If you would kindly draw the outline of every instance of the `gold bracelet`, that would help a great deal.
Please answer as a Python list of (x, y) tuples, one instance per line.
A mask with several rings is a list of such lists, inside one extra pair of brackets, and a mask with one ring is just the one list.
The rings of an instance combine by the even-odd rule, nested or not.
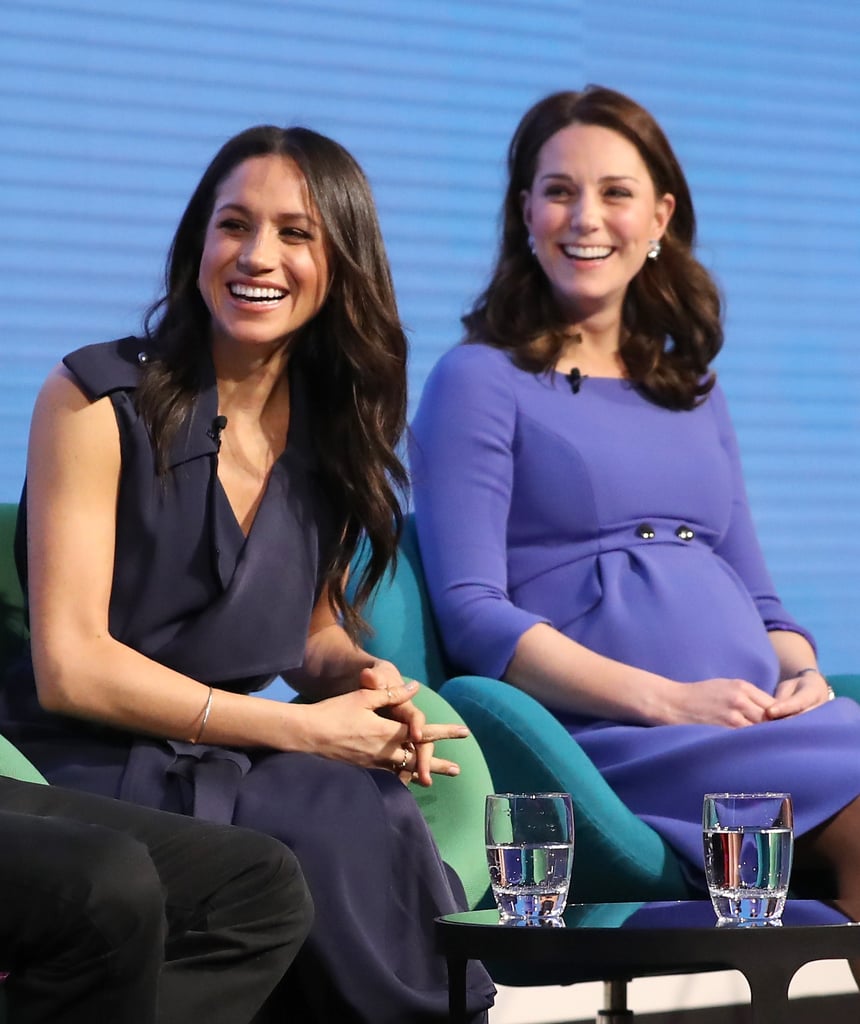
[(209, 685), (207, 699), (203, 711), (202, 720), (196, 735), (189, 741), (193, 744), (199, 743), (203, 735), (211, 711), (213, 700), (213, 687)]

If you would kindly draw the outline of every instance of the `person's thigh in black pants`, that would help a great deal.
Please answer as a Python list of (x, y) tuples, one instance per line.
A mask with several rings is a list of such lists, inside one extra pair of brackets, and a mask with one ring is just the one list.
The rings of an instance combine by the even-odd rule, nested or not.
[(296, 859), (283, 845), (265, 835), (228, 826), (215, 825), (114, 800), (0, 777), (0, 968), (11, 971), (4, 988), (12, 1024), (62, 1021), (66, 1024), (171, 1024), (199, 1020), (212, 1024), (250, 1022), (293, 959), (310, 927), (313, 908)]

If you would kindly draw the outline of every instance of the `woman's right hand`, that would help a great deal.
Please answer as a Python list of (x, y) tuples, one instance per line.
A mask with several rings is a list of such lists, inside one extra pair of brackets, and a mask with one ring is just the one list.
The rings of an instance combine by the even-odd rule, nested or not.
[[(403, 685), (384, 689), (359, 689), (304, 706), (305, 724), (303, 748), (307, 751), (365, 768), (381, 768), (395, 772), (405, 782), (411, 781), (418, 762), (416, 746), (410, 738), (408, 725), (380, 714), (384, 709), (396, 707), (411, 700), (419, 689), (419, 683), (411, 681)], [(433, 745), (437, 740), (463, 738), (470, 734), (463, 725), (424, 723), (422, 745)], [(430, 756), (430, 773), (453, 776), (459, 774), (459, 765), (447, 759)]]
[(774, 702), (774, 697), (748, 681), (732, 678), (714, 678), (700, 681), (676, 684), (668, 724), (709, 724), (737, 728), (759, 723), (767, 719), (767, 711)]

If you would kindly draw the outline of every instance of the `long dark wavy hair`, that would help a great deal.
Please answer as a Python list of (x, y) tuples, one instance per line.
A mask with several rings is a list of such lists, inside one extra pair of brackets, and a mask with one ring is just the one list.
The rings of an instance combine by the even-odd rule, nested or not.
[[(324, 571), (332, 607), (354, 639), (364, 625), (359, 610), (396, 555), (408, 475), (396, 451), (405, 427), (407, 341), (398, 314), (392, 280), (369, 183), (355, 159), (338, 143), (305, 127), (252, 126), (227, 141), (206, 169), (181, 218), (166, 260), (164, 294), (147, 312), (145, 326), (156, 354), (147, 364), (138, 394), (138, 406), (152, 433), (161, 470), (165, 468), (171, 440), (192, 409), (210, 344), (210, 314), (196, 286), (206, 231), (220, 185), (240, 163), (252, 157), (274, 155), (292, 159), (304, 177), (311, 200), (319, 212), (330, 269), (330, 283), (326, 299), (316, 316), (290, 339), (290, 367), (297, 367), (309, 392), (312, 426), (326, 491), (333, 510), (334, 549)], [(369, 549), (350, 601), (345, 596), (343, 580), (362, 539), (366, 538)]]
[(708, 368), (723, 344), (719, 289), (706, 269), (693, 256), (697, 224), (689, 188), (679, 163), (665, 135), (651, 114), (626, 95), (594, 84), (581, 91), (558, 92), (545, 97), (527, 111), (516, 130), (508, 150), (508, 184), (503, 206), (500, 247), (490, 283), (463, 320), (467, 341), (481, 341), (512, 352), (519, 366), (537, 372), (554, 367), (571, 328), (554, 298), (546, 276), (528, 248), (528, 232), (523, 220), (521, 194), (532, 187), (541, 148), (553, 134), (573, 124), (597, 125), (619, 133), (636, 147), (650, 174), (657, 195), (673, 194), (676, 208), (661, 241), (662, 247), (658, 260), (648, 260), (630, 284), (625, 297), (620, 355), (630, 380), (657, 403), (670, 408), (690, 409), (712, 389), (716, 375)]

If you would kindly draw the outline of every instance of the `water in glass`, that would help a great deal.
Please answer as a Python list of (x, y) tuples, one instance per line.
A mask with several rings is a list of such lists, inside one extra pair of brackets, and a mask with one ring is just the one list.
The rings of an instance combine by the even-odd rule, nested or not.
[(570, 796), (566, 794), (492, 794), (487, 797), (486, 818), (486, 847), (491, 886), (500, 914), (506, 918), (558, 918), (565, 908), (570, 882), (573, 854), (573, 817)]
[(788, 794), (719, 794), (706, 796), (703, 820), (705, 873), (709, 892), (719, 922), (776, 923), (781, 919), (789, 886), (793, 847), (793, 827), (791, 803)]
[(569, 887), (572, 859), (572, 846), (568, 844), (527, 844), (522, 846), (506, 845), (487, 845), (487, 856), (492, 890), (498, 907), (503, 916), (524, 917), (535, 915), (555, 915), (563, 912)]

